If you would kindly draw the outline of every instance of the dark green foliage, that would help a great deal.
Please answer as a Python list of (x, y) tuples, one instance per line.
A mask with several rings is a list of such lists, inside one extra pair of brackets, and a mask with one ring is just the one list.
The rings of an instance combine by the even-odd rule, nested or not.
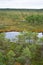
[(0, 33), (0, 65), (14, 65), (16, 61), (17, 62), (22, 64), (23, 65), (27, 65), (29, 64), (32, 65), (30, 64), (35, 65), (42, 65), (43, 63), (43, 46), (38, 44), (43, 43), (43, 38), (38, 38), (37, 35), (39, 33), (31, 32), (21, 32), (18, 36), (14, 37), (16, 38), (12, 40), (15, 42), (11, 42), (9, 39), (5, 38), (5, 33)]
[(36, 25), (43, 24), (43, 15), (31, 15), (26, 17), (26, 21), (31, 24)]

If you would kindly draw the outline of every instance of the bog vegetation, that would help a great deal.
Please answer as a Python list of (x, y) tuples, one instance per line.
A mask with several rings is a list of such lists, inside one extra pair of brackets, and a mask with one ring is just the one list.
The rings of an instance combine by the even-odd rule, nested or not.
[(38, 33), (32, 32), (20, 32), (19, 36), (18, 34), (13, 40), (12, 38), (12, 41), (8, 39), (5, 37), (5, 33), (0, 33), (0, 65), (43, 65), (43, 37), (40, 38), (36, 35), (38, 35)]
[(0, 32), (7, 31), (22, 31), (27, 30), (27, 31), (31, 30), (29, 31), (39, 32), (43, 32), (43, 10), (30, 10), (26, 9), (28, 10), (24, 9), (25, 10), (21, 9), (22, 10), (17, 9), (13, 10), (9, 9), (4, 9), (6, 10), (0, 10)]
[(36, 32), (43, 32), (43, 10), (13, 10), (9, 9), (11, 10), (8, 9), (6, 10), (0, 10), (0, 32), (11, 31), (19, 31), (17, 32), (22, 31), (35, 31), (33, 32), (22, 32), (17, 36), (13, 39), (12, 40), (12, 41), (6, 38), (5, 37), (5, 33), (0, 33), (0, 65), (43, 65), (43, 37), (39, 38), (37, 37), (38, 33)]

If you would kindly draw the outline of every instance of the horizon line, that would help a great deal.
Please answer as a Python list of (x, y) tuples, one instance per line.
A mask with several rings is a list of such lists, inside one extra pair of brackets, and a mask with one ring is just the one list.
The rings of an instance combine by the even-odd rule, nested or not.
[(1, 9), (43, 9), (43, 8), (0, 8)]

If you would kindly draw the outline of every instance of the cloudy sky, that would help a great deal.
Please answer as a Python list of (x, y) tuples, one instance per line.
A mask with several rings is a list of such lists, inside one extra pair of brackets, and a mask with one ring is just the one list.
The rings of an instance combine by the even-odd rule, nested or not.
[(35, 8), (40, 9), (38, 8), (43, 8), (43, 0), (0, 0), (0, 8), (33, 8), (31, 9)]

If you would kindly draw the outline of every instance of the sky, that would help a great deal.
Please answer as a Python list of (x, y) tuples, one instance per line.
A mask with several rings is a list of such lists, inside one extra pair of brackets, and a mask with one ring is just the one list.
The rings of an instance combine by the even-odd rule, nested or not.
[(24, 8), (22, 9), (26, 8), (31, 9), (29, 8), (34, 9), (38, 9), (43, 8), (43, 0), (0, 0), (0, 8)]

